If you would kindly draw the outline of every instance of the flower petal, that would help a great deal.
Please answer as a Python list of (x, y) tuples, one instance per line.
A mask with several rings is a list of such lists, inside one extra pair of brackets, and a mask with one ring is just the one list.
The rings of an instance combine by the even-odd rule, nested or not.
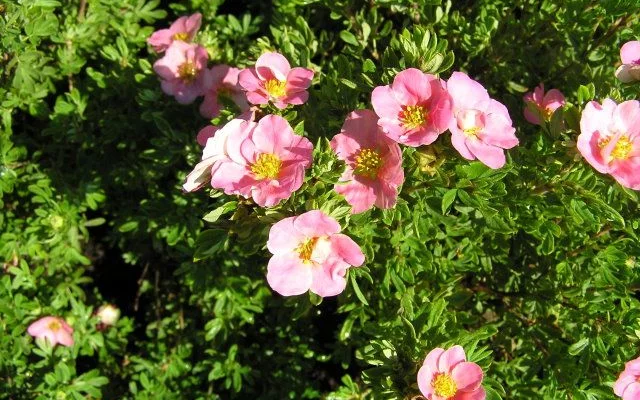
[(313, 280), (310, 289), (314, 293), (322, 297), (334, 296), (343, 292), (346, 287), (346, 279), (344, 278), (349, 265), (338, 258), (330, 257), (321, 265), (312, 267)]
[(359, 245), (348, 236), (343, 234), (335, 234), (330, 237), (333, 252), (336, 254), (347, 263), (352, 266), (359, 266), (364, 263), (365, 257)]
[(438, 360), (438, 369), (440, 372), (447, 373), (451, 372), (454, 367), (458, 364), (466, 361), (466, 357), (463, 347), (456, 345), (444, 351)]
[(451, 373), (458, 389), (462, 391), (472, 391), (476, 389), (481, 385), (483, 377), (483, 371), (476, 363), (470, 362), (461, 362), (453, 368)]
[(268, 263), (267, 272), (267, 281), (273, 290), (284, 296), (298, 295), (308, 291), (312, 283), (312, 275), (311, 266), (304, 264), (297, 254), (293, 253), (285, 253), (272, 256)]
[(289, 62), (282, 54), (275, 52), (268, 52), (261, 55), (256, 62), (255, 69), (257, 76), (262, 80), (276, 79), (280, 81), (286, 81), (288, 75), (291, 69)]
[(305, 236), (309, 238), (323, 236), (329, 236), (340, 232), (341, 228), (338, 222), (333, 218), (325, 214), (319, 210), (312, 210), (297, 216), (293, 224), (296, 230)]

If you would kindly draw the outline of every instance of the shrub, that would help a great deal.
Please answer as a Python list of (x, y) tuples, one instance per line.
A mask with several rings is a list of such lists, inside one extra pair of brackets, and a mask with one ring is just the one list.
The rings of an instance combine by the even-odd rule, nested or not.
[[(0, 399), (120, 398), (409, 399), (469, 391), (488, 399), (589, 399), (634, 398), (635, 370), (636, 347), (640, 339), (638, 171), (634, 149), (640, 111), (636, 110), (638, 90), (636, 59), (619, 56), (622, 45), (640, 37), (639, 8), (634, 0), (508, 1), (360, 0), (192, 1), (168, 4), (153, 0), (80, 1), (26, 0), (0, 5), (0, 202), (0, 260)], [(167, 35), (158, 40), (194, 40), (169, 50), (146, 43), (153, 33), (194, 12), (202, 15), (196, 37)], [(183, 97), (184, 87), (160, 82), (179, 75), (191, 82), (202, 80), (203, 91)], [(242, 138), (242, 160), (218, 146), (226, 137)], [(199, 46), (204, 49), (186, 70), (181, 57)], [(279, 150), (276, 158), (260, 158), (265, 141)], [(283, 182), (276, 196), (262, 180), (278, 177)], [(69, 325), (73, 338), (50, 336)], [(296, 165), (286, 177), (277, 173), (288, 161)], [(465, 356), (465, 382), (454, 370)], [(250, 185), (233, 178), (240, 171), (254, 179)], [(283, 57), (294, 68), (280, 76)], [(306, 276), (305, 264), (324, 272)], [(480, 120), (501, 128), (482, 131)]]

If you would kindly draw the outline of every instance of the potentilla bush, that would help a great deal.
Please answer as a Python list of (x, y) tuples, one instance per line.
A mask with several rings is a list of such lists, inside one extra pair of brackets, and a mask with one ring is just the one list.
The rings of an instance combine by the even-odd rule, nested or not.
[(636, 1), (359, 1), (355, 0), (193, 1), (170, 4), (128, 0), (67, 2), (28, 0), (0, 5), (0, 163), (0, 262), (0, 398), (263, 399), (640, 399), (639, 209), (640, 171), (640, 7)]

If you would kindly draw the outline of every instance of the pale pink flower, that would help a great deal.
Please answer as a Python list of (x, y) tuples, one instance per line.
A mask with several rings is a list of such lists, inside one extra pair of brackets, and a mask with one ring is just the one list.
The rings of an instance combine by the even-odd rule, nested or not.
[(483, 163), (493, 169), (502, 167), (506, 161), (504, 149), (509, 149), (517, 145), (518, 141), (508, 111), (504, 105), (490, 98), (488, 93), (482, 85), (461, 72), (454, 72), (447, 83), (447, 89), (453, 101), (453, 117), (450, 122), (451, 139), (453, 145), (463, 157), (469, 160), (479, 159)]
[(32, 336), (36, 338), (45, 338), (53, 346), (59, 343), (65, 346), (72, 346), (74, 343), (73, 336), (73, 328), (71, 327), (61, 318), (50, 316), (45, 316), (34, 322), (28, 327), (27, 332)]
[(288, 104), (297, 105), (305, 103), (308, 99), (309, 94), (307, 90), (312, 82), (314, 72), (310, 69), (299, 67), (291, 68), (287, 59), (281, 54), (274, 52), (269, 52), (261, 55), (256, 62), (255, 67), (242, 70), (239, 75), (239, 83), (247, 92), (247, 100), (252, 104), (267, 104), (270, 100), (277, 108), (284, 109)]
[(636, 400), (640, 399), (640, 358), (637, 358), (626, 363), (624, 371), (620, 374), (613, 387), (615, 395), (619, 396), (624, 400)]
[(577, 146), (583, 157), (599, 172), (612, 175), (621, 185), (636, 190), (640, 190), (640, 136), (640, 103), (635, 100), (626, 101), (618, 105), (612, 99), (605, 99), (601, 105), (594, 101), (589, 102), (582, 113), (580, 124), (581, 133), (578, 137)]
[(640, 41), (630, 41), (621, 46), (620, 54), (622, 65), (616, 70), (615, 74), (618, 79), (624, 83), (629, 83), (635, 81), (640, 81)]
[(208, 57), (207, 51), (202, 47), (198, 45), (176, 41), (169, 48), (163, 57), (155, 62), (153, 67), (155, 71), (161, 79), (161, 85), (163, 90), (166, 94), (174, 96), (179, 103), (184, 104), (188, 104), (194, 101), (198, 97), (204, 94), (206, 90), (210, 85), (210, 76), (206, 68)]
[(120, 317), (120, 309), (115, 306), (111, 304), (102, 305), (97, 311), (96, 314), (100, 321), (100, 326), (105, 327), (112, 326), (116, 324)]
[[(296, 135), (286, 119), (276, 115), (267, 115), (257, 123), (248, 123), (254, 126), (245, 137), (235, 135), (227, 140), (226, 149), (228, 157), (213, 165), (211, 183), (214, 188), (223, 189), (226, 194), (239, 194), (246, 198), (251, 197), (259, 205), (263, 207), (272, 207), (288, 197), (303, 184), (305, 169), (311, 165), (313, 147), (310, 141), (303, 137)], [(210, 138), (207, 145), (211, 142)]]
[(391, 85), (379, 86), (373, 90), (371, 100), (374, 110), (380, 118), (378, 122), (387, 136), (398, 143), (414, 147), (433, 143), (447, 128), (452, 115), (451, 100), (444, 87), (442, 81), (433, 75), (424, 73), (416, 68), (409, 68), (397, 74)]
[(337, 192), (345, 196), (346, 201), (351, 205), (353, 213), (359, 213), (370, 209), (374, 204), (378, 207), (384, 209), (393, 207), (397, 203), (398, 187), (404, 180), (404, 175), (402, 167), (402, 153), (398, 144), (384, 135), (377, 123), (378, 119), (375, 113), (369, 110), (357, 110), (349, 114), (344, 123), (340, 133), (333, 137), (331, 141), (331, 147), (338, 157), (346, 163), (346, 168), (339, 181), (334, 187)]
[(529, 92), (524, 96), (525, 106), (524, 113), (526, 120), (533, 124), (541, 125), (543, 121), (549, 121), (555, 110), (565, 105), (565, 97), (558, 89), (551, 89), (545, 95), (544, 86), (542, 83), (534, 89), (534, 92)]
[(268, 264), (267, 280), (272, 289), (284, 296), (298, 295), (310, 291), (322, 297), (333, 296), (337, 295), (344, 291), (346, 284), (345, 275), (349, 267), (362, 265), (364, 261), (364, 256), (359, 246), (349, 237), (340, 233), (341, 227), (335, 219), (318, 210), (313, 210), (294, 217), (286, 218), (276, 223), (271, 227), (267, 244), (269, 251), (273, 254)]
[[(229, 140), (234, 143), (234, 148), (238, 148), (242, 142), (256, 126), (256, 123), (242, 119), (233, 119), (223, 126), (222, 128), (215, 131), (211, 137), (207, 138), (203, 152), (202, 161), (197, 164), (192, 172), (187, 177), (183, 187), (184, 192), (193, 192), (210, 182), (212, 174), (212, 167), (217, 161), (229, 160), (228, 145)], [(217, 129), (217, 127), (212, 128)]]
[(463, 347), (456, 345), (446, 350), (439, 348), (433, 349), (427, 356), (418, 372), (417, 381), (420, 390), (427, 400), (485, 400), (486, 392), (481, 385), (483, 378), (483, 370), (475, 363), (466, 361), (466, 357)]
[(223, 97), (227, 97), (237, 105), (241, 112), (247, 111), (249, 107), (245, 93), (238, 83), (238, 77), (241, 70), (225, 65), (217, 65), (208, 70), (210, 86), (206, 91), (204, 95), (204, 100), (199, 109), (202, 116), (209, 119), (214, 118), (218, 116), (222, 107), (219, 100)]
[(196, 13), (190, 16), (184, 16), (179, 18), (167, 29), (163, 29), (156, 31), (148, 38), (147, 43), (153, 47), (156, 52), (161, 53), (168, 49), (174, 41), (191, 42), (195, 36), (201, 25), (202, 14)]

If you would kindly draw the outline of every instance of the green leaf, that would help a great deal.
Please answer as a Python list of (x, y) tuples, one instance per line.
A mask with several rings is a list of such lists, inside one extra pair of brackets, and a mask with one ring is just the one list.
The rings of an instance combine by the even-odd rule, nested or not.
[(359, 45), (358, 41), (354, 34), (348, 31), (344, 30), (342, 30), (339, 35), (342, 40), (347, 43), (352, 45), (357, 46)]
[(366, 299), (366, 298), (361, 291), (357, 282), (355, 278), (355, 274), (351, 273), (350, 274), (350, 280), (355, 293), (357, 298), (359, 299), (361, 303), (368, 306), (369, 305)]
[(231, 201), (226, 203), (212, 211), (206, 214), (202, 219), (208, 222), (215, 222), (223, 215), (227, 213), (236, 209), (238, 204), (237, 201)]
[(571, 345), (568, 349), (568, 353), (573, 356), (575, 356), (579, 354), (588, 346), (590, 342), (588, 338), (584, 338)]
[(455, 200), (457, 192), (457, 189), (450, 189), (444, 194), (442, 198), (441, 205), (442, 214), (445, 215), (449, 210), (451, 206)]

